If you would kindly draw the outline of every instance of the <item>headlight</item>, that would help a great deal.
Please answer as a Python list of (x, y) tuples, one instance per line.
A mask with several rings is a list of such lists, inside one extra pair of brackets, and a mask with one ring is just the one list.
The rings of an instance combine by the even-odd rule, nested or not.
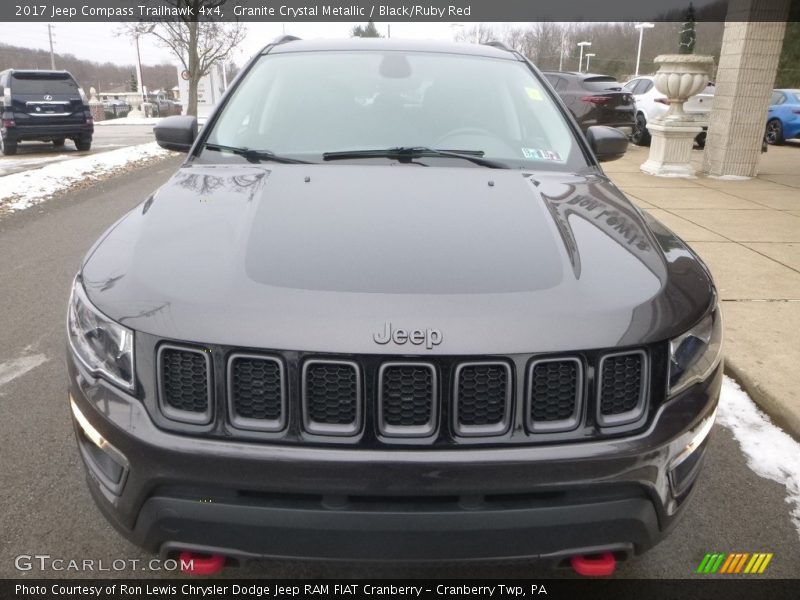
[(76, 278), (73, 285), (68, 311), (68, 337), (73, 352), (92, 373), (101, 375), (118, 385), (128, 390), (133, 390), (133, 331), (111, 320), (99, 312), (89, 301), (83, 288), (80, 278)]
[(669, 394), (673, 395), (678, 393), (695, 383), (706, 379), (721, 361), (722, 337), (722, 323), (720, 311), (717, 307), (690, 330), (678, 337), (670, 341)]

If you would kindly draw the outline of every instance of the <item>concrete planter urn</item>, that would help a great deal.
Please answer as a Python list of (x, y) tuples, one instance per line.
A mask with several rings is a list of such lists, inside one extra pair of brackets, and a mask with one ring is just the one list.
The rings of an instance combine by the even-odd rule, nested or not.
[(680, 120), (687, 119), (683, 109), (683, 105), (687, 99), (703, 90), (708, 84), (710, 71), (714, 64), (713, 57), (690, 54), (657, 55), (654, 62), (660, 66), (654, 77), (654, 84), (657, 90), (667, 97), (669, 104), (669, 111), (661, 118), (665, 121)]

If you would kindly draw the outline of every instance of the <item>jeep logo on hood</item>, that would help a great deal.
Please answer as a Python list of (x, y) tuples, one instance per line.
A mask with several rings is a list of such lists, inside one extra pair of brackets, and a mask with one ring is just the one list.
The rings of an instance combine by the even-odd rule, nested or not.
[(387, 344), (391, 341), (398, 345), (402, 345), (408, 342), (415, 345), (420, 345), (424, 344), (427, 349), (431, 349), (435, 346), (441, 344), (443, 335), (439, 329), (415, 329), (410, 331), (399, 328), (393, 329), (391, 322), (386, 322), (382, 331), (373, 335), (373, 340), (377, 343), (383, 345)]

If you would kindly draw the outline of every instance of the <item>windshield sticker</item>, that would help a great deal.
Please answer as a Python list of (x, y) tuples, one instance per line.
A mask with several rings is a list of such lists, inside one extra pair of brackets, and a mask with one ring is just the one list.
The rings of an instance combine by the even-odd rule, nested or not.
[(536, 88), (526, 87), (525, 89), (529, 98), (533, 100), (539, 101), (543, 100), (540, 90)]
[(522, 148), (522, 152), (525, 158), (531, 160), (542, 160), (563, 162), (560, 156), (557, 152), (551, 150), (530, 148)]

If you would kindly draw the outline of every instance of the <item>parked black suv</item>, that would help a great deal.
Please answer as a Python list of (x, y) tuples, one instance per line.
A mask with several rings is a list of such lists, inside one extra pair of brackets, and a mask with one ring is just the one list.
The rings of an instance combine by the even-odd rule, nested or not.
[(533, 557), (607, 569), (619, 558), (651, 548), (674, 526), (694, 486), (714, 419), (722, 376), (720, 315), (711, 276), (696, 254), (662, 224), (636, 209), (602, 172), (597, 160), (620, 158), (628, 141), (616, 128), (590, 127), (585, 137), (538, 70), (518, 53), (496, 46), (372, 40), (300, 41), (288, 38), (268, 46), (249, 63), (199, 134), (194, 117), (169, 117), (155, 128), (160, 145), (189, 153), (185, 163), (162, 188), (117, 222), (93, 247), (79, 269), (69, 303), (69, 398), (79, 446), (98, 507), (125, 536), (151, 551), (208, 554), (206, 566), (258, 556), (370, 560), (417, 560)]
[(0, 152), (5, 155), (16, 154), (19, 141), (50, 141), (56, 146), (63, 146), (67, 138), (72, 139), (79, 151), (90, 151), (93, 133), (93, 121), (84, 93), (70, 73), (66, 71), (47, 71), (10, 69), (0, 72)]
[(614, 77), (607, 75), (555, 71), (557, 72), (543, 72), (544, 77), (550, 82), (578, 123), (583, 131), (592, 126), (602, 125), (632, 130), (635, 122), (635, 103), (633, 97)]

